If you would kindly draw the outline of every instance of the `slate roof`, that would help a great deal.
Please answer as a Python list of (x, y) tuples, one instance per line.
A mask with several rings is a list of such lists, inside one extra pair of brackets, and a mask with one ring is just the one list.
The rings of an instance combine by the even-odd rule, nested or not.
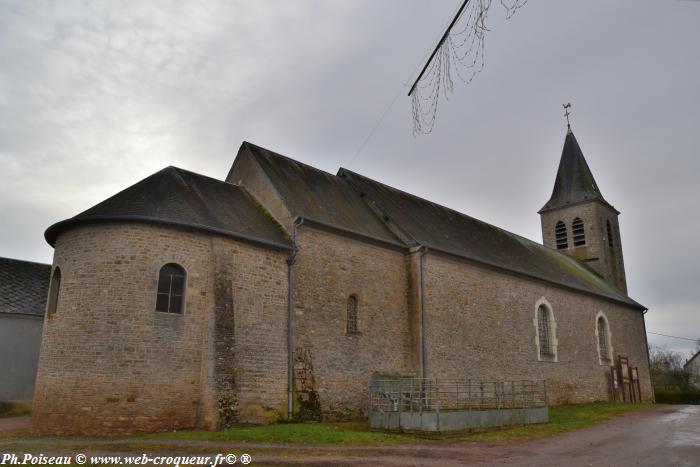
[(281, 197), (293, 217), (302, 217), (328, 224), (401, 246), (397, 238), (389, 231), (384, 223), (368, 208), (366, 204), (346, 182), (339, 177), (245, 141), (240, 149), (238, 157), (246, 154), (252, 156), (262, 168)]
[(597, 200), (613, 209), (614, 209), (603, 197), (588, 166), (581, 149), (573, 133), (568, 131), (565, 140), (553, 191), (549, 200), (538, 213), (541, 213), (586, 201)]
[(601, 296), (627, 304), (640, 309), (644, 308), (580, 262), (545, 246), (440, 205), (388, 186), (342, 168), (337, 173), (376, 206), (412, 238), (413, 243), (506, 270)]
[(22, 314), (40, 316), (44, 316), (51, 269), (51, 265), (6, 258), (0, 258), (0, 314), (5, 313)]
[(88, 223), (125, 221), (148, 222), (187, 227), (234, 237), (279, 248), (291, 249), (291, 243), (285, 232), (243, 188), (222, 181), (170, 166), (148, 177), (91, 208), (71, 218), (52, 225), (45, 233), (46, 241), (54, 247), (58, 233), (71, 226)]

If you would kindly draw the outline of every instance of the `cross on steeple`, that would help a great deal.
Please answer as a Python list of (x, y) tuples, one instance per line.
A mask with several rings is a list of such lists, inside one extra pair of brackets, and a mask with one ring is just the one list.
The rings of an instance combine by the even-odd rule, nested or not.
[(569, 133), (571, 133), (571, 128), (569, 118), (570, 113), (569, 109), (571, 108), (571, 103), (566, 103), (568, 104), (563, 104), (563, 106), (565, 110), (565, 115), (567, 122), (567, 128)]

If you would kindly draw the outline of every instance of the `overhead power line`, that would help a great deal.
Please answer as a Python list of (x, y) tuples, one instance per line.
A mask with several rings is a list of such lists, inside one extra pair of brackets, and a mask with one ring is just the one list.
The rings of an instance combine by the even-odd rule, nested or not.
[(696, 339), (684, 337), (670, 335), (659, 333), (648, 331), (646, 333), (651, 334), (666, 337), (678, 339), (691, 341), (696, 342), (700, 342), (700, 338), (696, 338)]

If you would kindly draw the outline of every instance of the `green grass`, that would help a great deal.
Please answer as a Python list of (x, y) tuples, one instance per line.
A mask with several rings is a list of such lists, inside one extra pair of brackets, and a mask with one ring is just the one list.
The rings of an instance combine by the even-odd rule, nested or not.
[(482, 440), (514, 440), (528, 438), (548, 436), (572, 430), (587, 428), (604, 421), (614, 418), (615, 416), (648, 408), (653, 405), (646, 403), (594, 403), (590, 404), (571, 405), (550, 407), (549, 413), (550, 423), (531, 425), (517, 426), (472, 433), (465, 435), (462, 439), (475, 441)]
[(612, 418), (617, 415), (652, 407), (648, 404), (597, 403), (577, 405), (550, 407), (550, 422), (545, 424), (518, 426), (467, 433), (443, 435), (388, 433), (369, 430), (364, 421), (332, 423), (287, 423), (235, 428), (222, 431), (183, 431), (151, 434), (138, 436), (143, 439), (188, 440), (287, 444), (350, 445), (392, 445), (432, 440), (453, 439), (474, 440), (511, 440), (547, 436), (571, 430), (589, 427), (595, 424)]
[(30, 406), (26, 404), (13, 402), (8, 402), (0, 401), (0, 418), (17, 417), (15, 416), (30, 415)]
[(366, 422), (355, 422), (321, 423), (284, 423), (236, 428), (220, 431), (182, 431), (150, 434), (140, 437), (150, 439), (226, 441), (260, 443), (324, 444), (351, 445), (390, 445), (417, 441), (417, 437), (398, 433), (390, 433), (369, 431)]

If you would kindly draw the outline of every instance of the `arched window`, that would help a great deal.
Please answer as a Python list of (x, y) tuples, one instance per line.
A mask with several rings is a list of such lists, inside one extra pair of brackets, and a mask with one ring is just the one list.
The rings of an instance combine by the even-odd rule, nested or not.
[(559, 220), (556, 224), (555, 229), (556, 249), (567, 249), (568, 247), (567, 231), (566, 224)]
[(355, 295), (349, 295), (347, 302), (347, 316), (346, 331), (348, 335), (358, 334), (358, 318), (357, 299)]
[(549, 357), (553, 355), (553, 351), (550, 326), (549, 312), (544, 305), (540, 305), (537, 314), (537, 324), (540, 356)]
[(614, 243), (613, 242), (613, 230), (611, 224), (609, 220), (607, 220), (606, 225), (607, 237), (607, 241), (609, 248), (613, 248)]
[(160, 270), (158, 284), (156, 306), (156, 311), (170, 313), (182, 313), (185, 285), (185, 270), (179, 265), (174, 263), (170, 263), (163, 266)]
[(604, 316), (599, 316), (597, 319), (597, 327), (598, 343), (600, 359), (601, 364), (609, 364), (611, 360), (610, 355), (610, 346), (608, 341), (609, 335), (608, 324)]
[(61, 280), (61, 270), (57, 265), (54, 269), (51, 279), (49, 291), (47, 311), (49, 318), (57, 311)]
[(573, 246), (581, 246), (586, 244), (585, 235), (584, 224), (582, 220), (578, 217), (573, 220), (572, 226), (573, 242)]

